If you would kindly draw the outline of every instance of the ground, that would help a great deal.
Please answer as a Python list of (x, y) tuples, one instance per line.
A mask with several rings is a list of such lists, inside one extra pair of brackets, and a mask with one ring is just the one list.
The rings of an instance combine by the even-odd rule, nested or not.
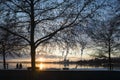
[(68, 71), (70, 70), (62, 71), (37, 71), (35, 74), (36, 79), (31, 79), (32, 77), (32, 72), (28, 70), (0, 70), (0, 80), (120, 80), (120, 71)]

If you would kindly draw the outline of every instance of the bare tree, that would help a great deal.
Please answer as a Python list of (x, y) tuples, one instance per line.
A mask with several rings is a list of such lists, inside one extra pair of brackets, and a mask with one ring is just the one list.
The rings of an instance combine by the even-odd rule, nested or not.
[(86, 35), (85, 36), (81, 37), (83, 36), (79, 37), (78, 43), (81, 45), (81, 59), (82, 61), (82, 56), (85, 48), (86, 48), (88, 41), (87, 40), (88, 36), (87, 38)]
[[(17, 31), (13, 31), (4, 27), (4, 23), (3, 25), (2, 22), (0, 28), (14, 35), (22, 38), (27, 42), (29, 43), (31, 49), (30, 50), (31, 60), (32, 70), (35, 71), (35, 56), (37, 47), (42, 43), (50, 39), (56, 35), (58, 33), (66, 28), (68, 28), (72, 27), (76, 25), (80, 22), (87, 18), (91, 17), (91, 14), (93, 14), (97, 11), (96, 10), (100, 8), (100, 6), (105, 2), (103, 1), (99, 3), (98, 4), (98, 0), (88, 0), (80, 1), (78, 6), (76, 7), (76, 1), (72, 0), (66, 0), (62, 1), (56, 0), (19, 0), (5, 0), (7, 1), (2, 3), (4, 4), (0, 6), (4, 6), (4, 10), (5, 8), (7, 13), (8, 10), (12, 16), (13, 12), (17, 15), (17, 21), (15, 22), (16, 24), (16, 28), (20, 28), (23, 32), (24, 33), (17, 33)], [(78, 7), (79, 5), (79, 8), (76, 8)]]
[[(75, 37), (76, 43), (80, 45), (80, 49), (81, 53), (80, 51), (81, 59), (82, 61), (82, 56), (85, 48), (86, 48), (88, 43), (89, 43), (90, 40), (88, 35), (86, 33), (84, 27), (86, 26), (82, 25), (80, 26), (82, 27), (77, 26), (75, 30), (74, 28), (73, 34), (76, 38)], [(83, 22), (83, 24), (84, 24), (84, 23)]]
[[(7, 56), (11, 56), (14, 57), (15, 55), (20, 56), (19, 53), (19, 52), (23, 47), (23, 43), (22, 45), (23, 41), (20, 37), (16, 36), (14, 36), (8, 32), (1, 29), (0, 30), (0, 54), (2, 55), (3, 59), (3, 66), (5, 70), (6, 68), (6, 58)], [(15, 16), (14, 15), (10, 16), (10, 14), (9, 16), (10, 12), (4, 12), (6, 11), (2, 10), (3, 6), (0, 7), (2, 7), (1, 10), (0, 8), (1, 12), (2, 15), (0, 19), (2, 24), (3, 22), (4, 24), (4, 28), (11, 29), (9, 30), (13, 30), (16, 28), (14, 26), (16, 25), (14, 24)], [(19, 30), (18, 32), (20, 32)]]
[(3, 68), (6, 69), (7, 69), (6, 65), (7, 67), (6, 61), (6, 57), (9, 56), (13, 57), (18, 56), (20, 57), (19, 51), (20, 53), (20, 51), (24, 46), (22, 43), (23, 40), (21, 38), (13, 36), (9, 33), (5, 31), (4, 32), (0, 30), (1, 34), (0, 35), (1, 36), (0, 39), (0, 54), (2, 55), (3, 59)]
[[(119, 47), (120, 45), (119, 41), (120, 35), (119, 36), (120, 30), (119, 31), (120, 27), (119, 23), (120, 18), (120, 14), (119, 9), (120, 9), (119, 2), (120, 1), (116, 0), (115, 1), (111, 3), (112, 2), (110, 2), (106, 4), (108, 6), (104, 8), (107, 8), (108, 10), (106, 10), (106, 15), (101, 14), (98, 16), (101, 16), (100, 20), (99, 18), (94, 19), (92, 23), (92, 21), (90, 22), (89, 20), (89, 22), (94, 24), (88, 26), (90, 27), (86, 30), (89, 30), (87, 31), (89, 36), (90, 36), (99, 48), (100, 52), (101, 52), (99, 56), (103, 57), (107, 56), (108, 58), (110, 70), (112, 69), (111, 60), (111, 53), (114, 53), (119, 51)], [(115, 4), (117, 5), (112, 5)], [(108, 8), (109, 6), (109, 9)], [(103, 53), (105, 54), (102, 54)]]
[[(93, 28), (89, 28), (89, 29), (88, 33), (90, 37), (94, 40), (95, 43), (96, 41), (96, 45), (99, 46), (99, 50), (100, 50), (103, 52), (100, 54), (104, 53), (108, 53), (108, 59), (109, 61), (110, 71), (112, 67), (111, 64), (111, 53), (114, 53), (115, 50), (115, 52), (120, 49), (117, 48), (120, 46), (119, 40), (116, 38), (120, 38), (119, 35), (119, 31), (120, 33), (119, 29), (120, 27), (118, 26), (119, 22), (117, 21), (119, 21), (119, 17), (118, 16), (114, 18), (118, 18), (114, 20), (113, 18), (111, 21), (109, 21), (100, 23), (101, 25), (100, 27), (100, 25), (95, 27), (95, 25)], [(107, 55), (104, 54), (104, 56), (107, 56)]]

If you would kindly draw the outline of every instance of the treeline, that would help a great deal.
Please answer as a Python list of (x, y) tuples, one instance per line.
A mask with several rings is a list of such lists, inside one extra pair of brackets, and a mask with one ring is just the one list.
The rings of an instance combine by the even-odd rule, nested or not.
[[(76, 63), (80, 65), (95, 65), (98, 66), (96, 65), (101, 66), (108, 66), (109, 64), (108, 65), (109, 60), (106, 58), (101, 59), (97, 58), (93, 59), (87, 60), (78, 61)], [(118, 57), (114, 58), (111, 58), (111, 62), (112, 66), (118, 66), (119, 68), (120, 64), (120, 58)]]

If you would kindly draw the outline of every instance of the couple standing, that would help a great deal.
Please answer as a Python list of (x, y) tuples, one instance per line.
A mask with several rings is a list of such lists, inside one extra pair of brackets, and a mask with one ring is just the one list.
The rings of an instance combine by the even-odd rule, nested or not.
[(22, 63), (17, 63), (16, 65), (16, 69), (22, 69)]

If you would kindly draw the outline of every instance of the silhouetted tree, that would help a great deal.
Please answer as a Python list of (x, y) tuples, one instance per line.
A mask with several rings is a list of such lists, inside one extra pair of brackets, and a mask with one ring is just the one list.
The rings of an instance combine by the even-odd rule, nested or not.
[[(119, 36), (120, 31), (120, 29), (119, 31), (120, 26), (118, 26), (119, 22), (118, 22), (120, 19), (118, 16), (117, 16), (115, 20), (113, 19), (110, 21), (100, 23), (101, 25), (100, 27), (100, 25), (95, 27), (94, 25), (94, 27), (90, 29), (90, 27), (88, 33), (91, 38), (93, 39), (97, 46), (100, 46), (98, 47), (101, 53), (101, 55), (101, 56), (99, 57), (104, 56), (102, 57), (107, 56), (106, 53), (108, 53), (108, 59), (109, 61), (110, 71), (112, 66), (111, 65), (111, 53), (113, 53), (117, 51), (118, 50), (120, 50), (118, 48), (120, 45), (118, 38), (120, 38), (120, 34)], [(104, 54), (102, 55), (102, 54), (103, 52)]]
[[(111, 53), (115, 53), (119, 51), (119, 47), (120, 45), (119, 41), (120, 35), (119, 36), (120, 30), (119, 31), (120, 27), (120, 21), (119, 23), (120, 17), (120, 10), (119, 12), (120, 8), (119, 2), (120, 1), (116, 0), (115, 1), (111, 3), (112, 2), (107, 3), (108, 6), (104, 8), (107, 8), (106, 13), (107, 14), (102, 15), (104, 14), (100, 14), (98, 15), (102, 17), (100, 19), (98, 18), (94, 19), (93, 22), (91, 21), (90, 23), (94, 23), (96, 24), (89, 25), (88, 31), (87, 31), (89, 36), (92, 38), (98, 47), (100, 51), (101, 52), (99, 56), (102, 57), (108, 56), (106, 54), (106, 53), (108, 54), (109, 66), (111, 71)], [(117, 4), (115, 5), (112, 4)], [(105, 54), (102, 54), (103, 53)]]
[(2, 55), (3, 59), (3, 66), (5, 70), (6, 68), (6, 57), (8, 56), (12, 56), (13, 58), (16, 54), (16, 56), (20, 56), (19, 52), (23, 47), (25, 45), (21, 44), (24, 43), (22, 41), (24, 40), (20, 39), (22, 38), (16, 37), (12, 35), (8, 32), (6, 31), (2, 31), (0, 28), (0, 37), (1, 35), (0, 40), (0, 54)]
[[(2, 3), (4, 4), (0, 6), (3, 6), (5, 10), (6, 8), (6, 12), (9, 11), (12, 16), (13, 14), (13, 12), (17, 15), (16, 28), (21, 28), (19, 29), (23, 31), (23, 33), (17, 33), (17, 30), (16, 32), (4, 27), (4, 24), (1, 24), (0, 28), (14, 35), (22, 38), (27, 42), (29, 43), (31, 49), (30, 50), (31, 60), (32, 70), (35, 71), (35, 56), (37, 47), (42, 43), (43, 43), (55, 36), (58, 33), (66, 28), (68, 28), (72, 27), (76, 25), (80, 22), (87, 18), (90, 18), (92, 14), (94, 14), (96, 11), (98, 9), (103, 5), (105, 1), (104, 0), (99, 3), (98, 4), (98, 0), (87, 0), (79, 1), (79, 5), (77, 5), (76, 7), (76, 1), (72, 0), (62, 0), (64, 1), (56, 0), (5, 0), (7, 1)], [(78, 7), (79, 6), (79, 9)]]

